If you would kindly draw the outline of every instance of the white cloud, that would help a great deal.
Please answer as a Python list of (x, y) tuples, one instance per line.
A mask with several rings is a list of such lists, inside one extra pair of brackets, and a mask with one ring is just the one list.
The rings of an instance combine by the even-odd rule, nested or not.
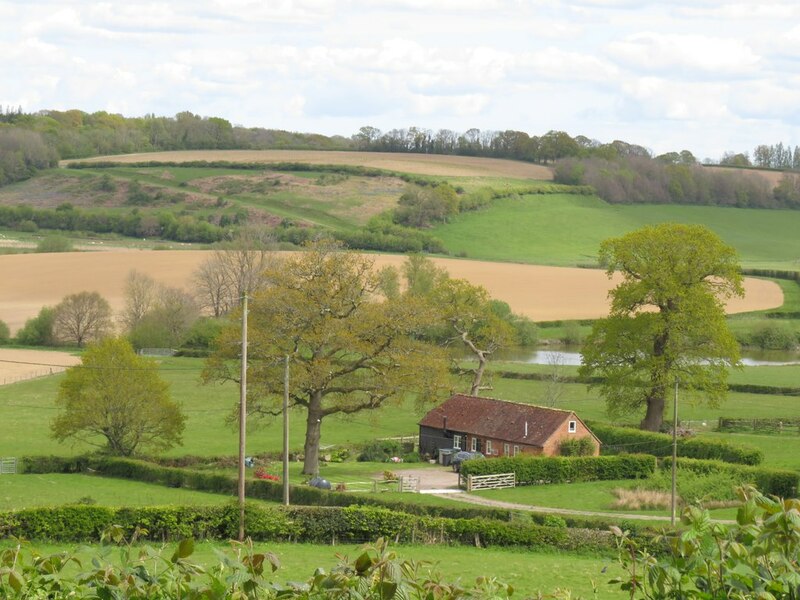
[(748, 45), (740, 40), (702, 35), (666, 34), (651, 32), (643, 32), (628, 36), (624, 41), (610, 43), (608, 48), (609, 54), (629, 66), (646, 70), (650, 72), (681, 69), (685, 72), (701, 72), (707, 77), (753, 73), (758, 66), (761, 59)]

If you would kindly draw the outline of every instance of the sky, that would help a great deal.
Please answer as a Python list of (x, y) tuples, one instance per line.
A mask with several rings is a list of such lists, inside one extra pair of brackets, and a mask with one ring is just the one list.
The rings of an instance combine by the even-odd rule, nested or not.
[(607, 142), (619, 139), (647, 147), (656, 153), (689, 149), (699, 158), (719, 159), (725, 151), (751, 151), (757, 144), (800, 144), (800, 2), (793, 0), (423, 0), (172, 0), (168, 2), (52, 0), (0, 0), (0, 104), (30, 111), (77, 108), (89, 112), (102, 110), (132, 116), (152, 114), (170, 116), (182, 111), (225, 118), (237, 125), (350, 136), (366, 125), (386, 131), (396, 128), (519, 130), (537, 136), (554, 129)]

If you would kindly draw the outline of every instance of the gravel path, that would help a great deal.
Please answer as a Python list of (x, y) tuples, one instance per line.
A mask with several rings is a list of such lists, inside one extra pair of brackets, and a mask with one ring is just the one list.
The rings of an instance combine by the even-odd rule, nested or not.
[[(597, 516), (611, 519), (630, 520), (639, 520), (669, 522), (671, 517), (639, 514), (579, 510), (527, 505), (495, 500), (463, 493), (442, 495), (440, 497), (467, 503), (506, 509), (578, 516)], [(717, 522), (731, 524), (736, 522), (732, 520), (711, 519)]]

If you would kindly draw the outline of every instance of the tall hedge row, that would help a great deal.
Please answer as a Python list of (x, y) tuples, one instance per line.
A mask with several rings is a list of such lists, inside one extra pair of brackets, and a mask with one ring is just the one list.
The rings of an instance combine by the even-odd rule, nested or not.
[(515, 472), (518, 486), (542, 483), (556, 483), (582, 481), (627, 479), (645, 478), (655, 472), (657, 462), (653, 456), (643, 455), (621, 455), (619, 456), (581, 457), (502, 457), (483, 460), (473, 460), (464, 462), (461, 467), (461, 475), (485, 475)]
[[(162, 466), (144, 461), (124, 458), (83, 456), (64, 458), (53, 456), (28, 456), (20, 459), (22, 473), (82, 473), (90, 471), (102, 476), (133, 480), (178, 488), (183, 488), (235, 496), (237, 492), (237, 479), (224, 473)], [(290, 485), (291, 503), (300, 505), (333, 506), (368, 505), (383, 507), (410, 514), (442, 516), (457, 518), (471, 518), (480, 517), (501, 520), (511, 520), (511, 510), (483, 507), (453, 507), (426, 505), (383, 498), (374, 494), (345, 493), (325, 490), (303, 485)], [(246, 482), (246, 494), (248, 498), (279, 502), (283, 499), (283, 483), (253, 479)]]
[[(602, 441), (601, 454), (612, 455), (627, 453), (641, 453), (661, 457), (672, 456), (672, 437), (666, 434), (643, 431), (638, 429), (612, 426), (595, 422), (586, 422), (593, 432)], [(749, 465), (759, 465), (763, 460), (763, 453), (757, 448), (741, 444), (732, 444), (726, 441), (697, 438), (679, 438), (677, 452), (682, 457), (712, 460)]]
[[(285, 541), (327, 543), (355, 543), (373, 541), (380, 537), (408, 543), (450, 543), (471, 545), (514, 546), (568, 550), (601, 550), (613, 548), (614, 542), (610, 533), (597, 530), (544, 526), (522, 521), (508, 522), (482, 518), (460, 519), (413, 515), (377, 507), (264, 507), (249, 505), (246, 510), (245, 530), (248, 536), (257, 541)], [(65, 542), (97, 542), (103, 531), (113, 525), (121, 526), (129, 535), (136, 527), (146, 530), (143, 539), (167, 541), (191, 537), (197, 539), (233, 539), (238, 533), (238, 506), (232, 503), (227, 505), (209, 506), (114, 508), (75, 505), (52, 508), (39, 508), (0, 512), (0, 537), (13, 536), (26, 539)]]
[[(751, 484), (756, 486), (762, 493), (787, 498), (797, 497), (800, 474), (796, 471), (731, 464), (716, 460), (704, 460), (679, 457), (677, 461), (678, 469), (691, 471), (701, 475), (717, 474), (721, 473), (729, 476), (732, 485)], [(670, 457), (663, 459), (663, 469), (671, 469), (672, 459)]]

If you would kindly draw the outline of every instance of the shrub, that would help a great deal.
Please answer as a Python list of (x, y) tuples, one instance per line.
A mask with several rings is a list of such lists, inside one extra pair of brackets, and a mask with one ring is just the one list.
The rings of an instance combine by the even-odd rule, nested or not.
[(583, 481), (646, 478), (656, 471), (656, 462), (654, 457), (645, 455), (620, 455), (622, 456), (594, 457), (503, 457), (479, 461), (465, 461), (461, 467), (462, 476), (495, 474), (514, 472), (518, 485)]
[(394, 456), (401, 456), (404, 452), (401, 442), (397, 440), (375, 440), (365, 446), (357, 458), (359, 462), (385, 462), (390, 458)]
[(40, 346), (51, 346), (55, 344), (53, 329), (55, 318), (55, 310), (50, 307), (43, 307), (37, 316), (27, 320), (25, 324), (17, 333), (15, 339), (16, 343), (23, 345)]
[(0, 320), (0, 344), (7, 344), (11, 341), (10, 329), (8, 325), (4, 321)]
[(579, 438), (570, 438), (562, 440), (559, 446), (559, 455), (564, 456), (591, 456), (594, 452), (595, 446), (590, 436), (586, 436)]
[[(623, 427), (616, 427), (594, 422), (586, 422), (591, 430), (602, 441), (601, 452), (605, 455), (611, 455), (632, 452), (649, 454), (659, 457), (671, 456), (672, 448), (672, 439), (670, 435)], [(723, 440), (713, 440), (698, 438), (678, 438), (678, 455), (684, 457), (702, 459), (713, 459), (727, 462), (751, 465), (759, 465), (763, 460), (763, 454), (759, 449), (745, 445), (735, 445)]]
[(72, 242), (64, 236), (58, 235), (49, 235), (41, 240), (36, 247), (35, 252), (40, 253), (47, 253), (70, 252), (73, 250)]
[(798, 338), (795, 332), (788, 324), (770, 322), (761, 325), (750, 335), (748, 343), (762, 349), (777, 350), (790, 350), (797, 346)]

